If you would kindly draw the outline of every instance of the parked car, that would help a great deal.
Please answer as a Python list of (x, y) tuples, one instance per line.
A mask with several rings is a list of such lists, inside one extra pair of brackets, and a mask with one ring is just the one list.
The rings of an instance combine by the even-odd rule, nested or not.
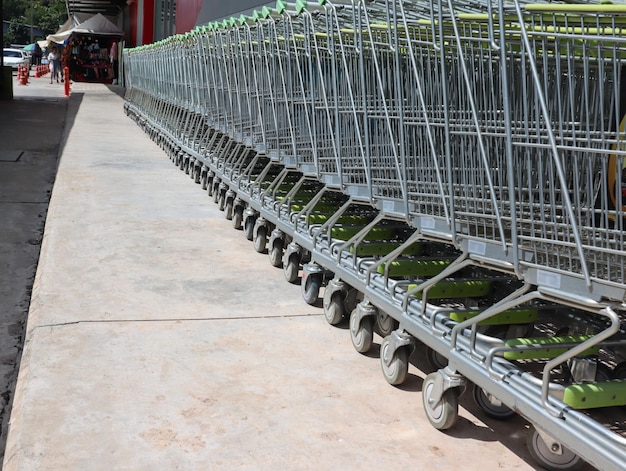
[(7, 48), (3, 48), (3, 58), (5, 66), (11, 66), (14, 70), (23, 65), (31, 65), (28, 57), (23, 51), (19, 49)]

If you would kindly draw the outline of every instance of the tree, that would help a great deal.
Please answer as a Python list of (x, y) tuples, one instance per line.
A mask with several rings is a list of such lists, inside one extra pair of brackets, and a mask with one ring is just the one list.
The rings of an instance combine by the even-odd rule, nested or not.
[[(26, 44), (30, 43), (30, 26), (32, 17), (32, 25), (44, 31), (43, 37), (35, 37), (35, 39), (44, 39), (48, 34), (52, 34), (56, 32), (61, 24), (67, 20), (67, 12), (64, 0), (3, 0), (3, 19), (10, 22), (9, 32), (4, 37), (4, 46), (12, 43), (21, 44)], [(26, 31), (26, 36), (22, 36), (24, 28)]]

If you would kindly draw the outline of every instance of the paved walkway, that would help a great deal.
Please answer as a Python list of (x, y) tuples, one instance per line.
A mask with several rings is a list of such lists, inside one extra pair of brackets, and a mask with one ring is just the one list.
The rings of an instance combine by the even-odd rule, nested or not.
[(438, 469), (445, 470), (534, 469), (526, 451), (524, 423), (520, 418), (505, 424), (483, 420), (466, 394), (458, 426), (446, 434), (432, 429), (423, 414), (420, 394), (423, 372), (412, 366), (410, 380), (401, 388), (391, 387), (383, 380), (376, 351), (369, 358), (353, 351), (347, 329), (327, 326), (320, 309), (303, 303), (298, 286), (285, 283), (281, 270), (271, 267), (266, 255), (257, 254), (240, 231), (235, 231), (208, 197), (182, 172), (123, 114), (122, 99), (107, 86), (76, 84), (68, 104), (66, 135), (48, 214), (28, 319), (26, 338), (11, 417), (4, 470), (218, 470), (251, 469), (321, 470)]

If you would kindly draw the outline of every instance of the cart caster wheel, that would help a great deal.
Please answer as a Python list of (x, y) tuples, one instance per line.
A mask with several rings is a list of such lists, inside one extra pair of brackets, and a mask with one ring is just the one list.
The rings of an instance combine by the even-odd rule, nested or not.
[(301, 290), (303, 298), (306, 303), (310, 305), (314, 305), (317, 301), (322, 282), (322, 277), (314, 275), (308, 275), (303, 281), (301, 285)]
[(283, 266), (283, 270), (285, 278), (289, 283), (293, 283), (297, 282), (300, 263), (299, 256), (296, 254), (292, 254)]
[(253, 218), (249, 217), (245, 222), (245, 236), (247, 240), (252, 241), (254, 238), (254, 228), (255, 222)]
[(200, 168), (196, 166), (194, 169), (193, 177), (194, 181), (196, 184), (200, 184), (201, 182), (201, 170)]
[(254, 246), (255, 250), (259, 253), (261, 253), (265, 252), (267, 242), (266, 237), (266, 230), (264, 227), (260, 227), (257, 231), (256, 237), (254, 237)]
[(374, 320), (372, 316), (362, 317), (360, 324), (358, 317), (355, 315), (356, 309), (350, 317), (350, 334), (352, 343), (355, 349), (359, 353), (366, 353), (371, 349), (373, 342)]
[(201, 189), (205, 191), (207, 190), (208, 185), (208, 181), (206, 173), (202, 175), (200, 183), (201, 185)]
[(243, 211), (244, 210), (240, 207), (233, 210), (232, 221), (233, 229), (240, 230), (242, 227)]
[[(386, 336), (382, 341), (380, 349), (380, 358), (383, 375), (388, 383), (392, 385), (400, 385), (405, 381), (408, 375), (408, 352), (407, 348), (402, 348), (398, 349), (394, 352), (391, 352), (390, 343), (390, 337)], [(390, 358), (392, 354), (394, 358)]]
[(613, 378), (618, 379), (626, 379), (626, 362), (622, 362), (616, 366), (612, 373)]
[(399, 324), (397, 321), (387, 314), (379, 310), (377, 315), (375, 324), (376, 330), (380, 336), (384, 338), (398, 328)]
[(474, 384), (472, 392), (473, 398), (480, 409), (488, 416), (494, 419), (501, 420), (506, 420), (517, 414), (515, 412), (507, 406), (503, 404), (496, 398), (488, 393), (482, 388)]
[(324, 299), (324, 307), (323, 305), (325, 320), (331, 325), (336, 325), (340, 323), (344, 315), (344, 303), (343, 294), (340, 290), (331, 295), (329, 300)]
[(225, 219), (228, 220), (232, 220), (233, 218), (233, 200), (229, 199), (224, 205)]
[(447, 358), (431, 348), (427, 346), (426, 351), (426, 359), (429, 365), (435, 370), (444, 369), (448, 364)]
[(212, 194), (213, 200), (214, 203), (218, 203), (221, 195), (221, 192), (219, 188), (219, 183), (215, 183), (214, 181), (214, 186)]
[(208, 178), (207, 181), (207, 195), (210, 197), (212, 197), (214, 192), (213, 179), (214, 178)]
[(218, 203), (218, 207), (220, 211), (224, 211), (225, 210), (226, 200), (226, 196), (224, 191), (220, 191), (217, 203)]
[(275, 267), (280, 268), (282, 264), (283, 246), (283, 241), (279, 239), (276, 239), (273, 244), (269, 251), (270, 264)]
[(558, 454), (552, 451), (549, 446), (539, 434), (535, 428), (531, 426), (527, 438), (527, 444), (529, 452), (534, 459), (544, 468), (549, 471), (575, 470), (580, 468), (585, 463), (582, 459), (574, 453), (561, 445), (562, 454)]
[(458, 392), (454, 389), (449, 389), (444, 392), (439, 403), (435, 404), (431, 403), (432, 399), (432, 393), (436, 383), (439, 373), (435, 372), (427, 375), (423, 382), (422, 391), (422, 397), (424, 410), (428, 420), (435, 429), (440, 430), (446, 430), (452, 427), (458, 419)]

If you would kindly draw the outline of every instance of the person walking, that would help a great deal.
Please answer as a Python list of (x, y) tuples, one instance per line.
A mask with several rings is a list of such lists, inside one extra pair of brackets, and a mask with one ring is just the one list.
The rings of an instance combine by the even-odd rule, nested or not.
[(56, 46), (54, 46), (48, 56), (48, 60), (50, 65), (51, 70), (51, 74), (50, 83), (53, 83), (53, 80), (56, 79), (56, 82), (59, 83), (59, 77), (61, 65), (61, 56)]
[(32, 57), (33, 55), (33, 65), (37, 66), (41, 65), (41, 62), (43, 54), (42, 50), (38, 43), (35, 43), (33, 52)]
[(114, 76), (113, 77), (113, 84), (116, 85), (118, 84), (119, 76), (118, 78), (119, 72), (119, 58), (118, 53), (119, 55), (118, 43), (114, 40), (111, 45), (110, 50), (110, 59), (112, 66)]

